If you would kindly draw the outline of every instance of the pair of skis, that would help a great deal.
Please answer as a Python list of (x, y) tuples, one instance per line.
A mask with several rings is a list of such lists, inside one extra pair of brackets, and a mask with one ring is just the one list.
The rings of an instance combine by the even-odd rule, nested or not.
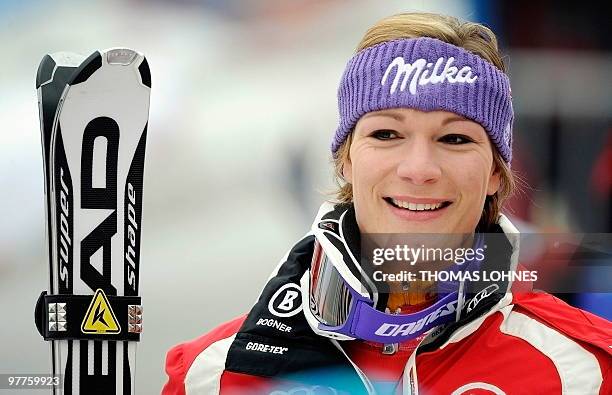
[(148, 63), (143, 55), (130, 49), (117, 48), (97, 52), (86, 58), (68, 53), (46, 55), (39, 66), (36, 83), (38, 95), (45, 179), (46, 217), (50, 281), (48, 290), (41, 294), (36, 305), (35, 320), (40, 334), (51, 343), (52, 374), (62, 378), (61, 384), (53, 388), (53, 394), (134, 394), (136, 346), (142, 330), (142, 311), (139, 282), (143, 179), (151, 81)]

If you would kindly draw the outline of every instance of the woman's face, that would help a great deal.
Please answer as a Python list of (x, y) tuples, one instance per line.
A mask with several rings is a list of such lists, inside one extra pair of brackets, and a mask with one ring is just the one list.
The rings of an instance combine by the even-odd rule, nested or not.
[(494, 171), (492, 148), (487, 134), (481, 125), (451, 112), (443, 111), (424, 112), (412, 109), (400, 108), (371, 112), (363, 116), (356, 125), (350, 151), (350, 159), (344, 164), (343, 175), (352, 186), (357, 222), (362, 233), (473, 233), (481, 216), (486, 196), (494, 194), (498, 190), (500, 183), (499, 172)]

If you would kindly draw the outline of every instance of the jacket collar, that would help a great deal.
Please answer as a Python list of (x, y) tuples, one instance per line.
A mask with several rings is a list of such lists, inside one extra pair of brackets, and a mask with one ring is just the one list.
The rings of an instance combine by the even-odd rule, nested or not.
[[(353, 204), (333, 204), (326, 201), (320, 208), (311, 228), (311, 233), (315, 235), (325, 251), (334, 262), (336, 268), (346, 279), (350, 278), (349, 283), (358, 281), (367, 277), (362, 267), (360, 254), (361, 250), (359, 229), (356, 222)], [(430, 344), (429, 349), (440, 346), (450, 339), (453, 333), (464, 327), (463, 333), (476, 331), (483, 320), (478, 319), (498, 311), (510, 303), (512, 299), (510, 291), (512, 284), (511, 279), (500, 277), (498, 281), (477, 281), (467, 282), (465, 292), (459, 302), (457, 318), (455, 322), (432, 331), (422, 344)], [(493, 225), (483, 236), (487, 251), (479, 273), (508, 273), (515, 272), (518, 264), (519, 248), (519, 231), (504, 214), (500, 214), (497, 224)], [(332, 232), (344, 242), (331, 244), (322, 236), (323, 232)], [(316, 334), (318, 332), (316, 319), (305, 309), (308, 323)], [(372, 284), (357, 284), (353, 285), (355, 289), (372, 289)], [(374, 297), (374, 303), (378, 302), (378, 308), (381, 308), (380, 300), (386, 301), (385, 297)], [(308, 300), (308, 295), (303, 295), (304, 300)], [(308, 305), (304, 303), (304, 308), (309, 309)], [(304, 276), (308, 276), (307, 271)]]
[[(226, 362), (226, 369), (235, 372), (266, 377), (299, 377), (303, 381), (308, 379), (301, 372), (308, 371), (315, 372), (325, 370), (325, 377), (331, 377), (329, 372), (340, 372), (346, 379), (343, 385), (349, 393), (361, 393), (354, 388), (362, 388), (363, 380), (339, 347), (337, 342), (317, 335), (305, 317), (304, 310), (309, 308), (307, 301), (300, 293), (300, 279), (308, 272), (312, 258), (315, 236), (310, 232), (293, 246), (277, 266), (237, 334), (230, 348)], [(477, 303), (471, 303), (469, 312), (466, 303), (457, 321), (434, 331), (421, 344), (419, 350), (425, 351), (439, 348), (450, 341), (454, 341), (476, 331), (486, 317), (501, 309), (511, 301), (510, 282), (498, 284), (500, 292), (485, 293), (477, 287), (467, 293), (468, 298), (478, 296)], [(495, 239), (506, 268), (513, 270), (517, 267), (518, 251), (518, 237), (509, 237), (518, 232), (506, 217), (501, 216), (495, 233), (509, 236)], [(328, 203), (322, 206), (315, 222), (325, 219), (338, 222), (341, 214), (351, 209), (350, 205), (332, 205)], [(358, 235), (349, 235), (352, 251)], [(348, 231), (355, 226), (348, 223), (342, 229)], [(320, 375), (313, 373), (312, 377), (316, 377), (319, 382)]]

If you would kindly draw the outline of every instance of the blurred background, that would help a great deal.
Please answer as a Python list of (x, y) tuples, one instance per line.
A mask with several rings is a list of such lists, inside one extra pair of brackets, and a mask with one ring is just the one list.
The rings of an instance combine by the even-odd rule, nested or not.
[[(4, 318), (0, 331), (0, 373), (49, 372), (49, 348), (33, 327), (33, 310), (37, 295), (48, 283), (45, 237), (43, 172), (35, 79), (38, 63), (47, 52), (70, 51), (87, 55), (96, 50), (125, 45), (147, 54), (152, 73), (152, 92), (145, 178), (141, 279), (145, 329), (138, 353), (137, 393), (157, 394), (165, 381), (164, 362), (166, 351), (176, 343), (198, 336), (220, 323), (248, 311), (269, 274), (289, 247), (306, 232), (319, 205), (334, 185), (330, 163), (329, 145), (337, 121), (336, 88), (346, 63), (366, 29), (384, 16), (406, 11), (432, 11), (487, 24), (498, 34), (510, 71), (516, 115), (513, 166), (530, 186), (512, 200), (508, 212), (522, 229), (553, 232), (612, 232), (612, 64), (610, 23), (603, 4), (562, 1), (463, 1), (269, 0), (93, 1), (57, 0), (52, 2), (0, 0), (0, 42), (2, 65), (0, 76), (0, 208), (0, 309)], [(565, 295), (570, 302), (612, 319), (610, 295)]]

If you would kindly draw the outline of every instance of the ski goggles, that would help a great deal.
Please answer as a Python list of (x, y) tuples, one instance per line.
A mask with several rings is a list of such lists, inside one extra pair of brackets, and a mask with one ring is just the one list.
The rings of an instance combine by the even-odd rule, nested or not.
[(310, 311), (317, 320), (319, 331), (343, 335), (347, 338), (360, 339), (384, 343), (397, 343), (416, 338), (432, 328), (455, 320), (455, 316), (459, 295), (457, 291), (444, 294), (439, 294), (440, 298), (432, 305), (416, 313), (408, 314), (392, 314), (380, 311), (376, 309), (372, 298), (364, 296), (361, 292), (350, 286), (323, 251), (319, 243), (315, 241), (315, 252), (308, 280), (308, 291)]
[[(306, 273), (302, 279), (302, 288), (309, 304), (308, 309), (304, 309), (312, 327), (318, 334), (342, 340), (360, 339), (388, 344), (402, 342), (416, 338), (433, 328), (456, 320), (465, 287), (459, 282), (437, 282), (437, 300), (431, 305), (415, 313), (407, 314), (390, 314), (377, 309), (377, 301), (380, 296), (377, 289), (368, 278), (350, 251), (342, 234), (342, 216), (339, 221), (333, 221), (335, 226), (319, 226), (315, 234), (316, 238), (310, 271)], [(474, 270), (474, 265), (455, 265), (448, 270)], [(476, 244), (482, 243), (481, 238), (477, 237)], [(346, 265), (353, 265), (352, 270)]]

